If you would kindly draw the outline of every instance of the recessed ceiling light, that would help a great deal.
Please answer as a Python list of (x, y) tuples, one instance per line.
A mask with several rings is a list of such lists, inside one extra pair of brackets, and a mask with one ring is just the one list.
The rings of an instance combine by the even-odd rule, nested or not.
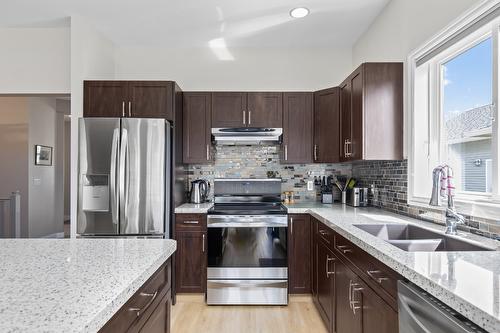
[(298, 7), (293, 9), (290, 12), (290, 16), (294, 18), (302, 18), (308, 15), (310, 10), (304, 7)]

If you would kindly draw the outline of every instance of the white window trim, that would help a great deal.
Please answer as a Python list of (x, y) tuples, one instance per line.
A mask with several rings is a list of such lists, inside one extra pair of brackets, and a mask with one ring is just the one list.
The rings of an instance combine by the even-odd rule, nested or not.
[[(414, 196), (414, 181), (413, 177), (414, 171), (414, 122), (414, 85), (417, 60), (428, 54), (489, 13), (500, 8), (500, 3), (496, 0), (485, 0), (462, 15), (422, 46), (411, 53), (407, 60), (407, 82), (406, 101), (407, 113), (406, 122), (407, 134), (406, 138), (408, 157), (408, 204), (419, 207), (430, 209), (445, 209), (445, 207), (435, 207), (428, 205), (430, 197), (420, 197)], [(500, 193), (498, 180), (499, 168), (497, 164), (500, 157), (500, 148), (498, 144), (498, 121), (493, 121), (493, 127), (492, 150), (493, 160), (492, 164), (493, 172), (492, 194), (488, 193), (475, 194), (469, 193), (458, 193), (455, 202), (458, 211), (465, 214), (487, 218), (497, 218), (500, 214)], [(499, 94), (498, 79), (499, 58), (497, 54), (499, 45), (498, 32), (492, 35), (493, 40), (494, 58), (498, 61), (493, 63), (493, 95), (494, 113), (497, 120), (498, 111), (497, 104)], [(431, 117), (440, 117), (440, 113), (435, 112), (429, 116), (429, 123), (435, 124), (429, 128), (429, 149), (433, 149), (432, 142), (440, 139), (440, 119), (431, 119)], [(433, 88), (439, 83), (441, 75), (433, 71), (429, 75), (430, 92), (434, 93), (438, 90)], [(447, 60), (464, 51), (465, 45), (461, 42), (459, 47), (452, 46), (447, 54)], [(464, 39), (467, 49), (472, 44), (471, 39), (477, 39), (479, 34), (484, 34), (483, 28)], [(430, 96), (429, 103), (435, 103), (441, 99)], [(432, 105), (431, 108), (438, 108), (440, 105)], [(441, 156), (441, 152), (437, 151), (437, 156)], [(445, 62), (441, 56), (441, 62)], [(491, 27), (492, 23), (486, 25)], [(442, 146), (437, 148), (441, 150)]]

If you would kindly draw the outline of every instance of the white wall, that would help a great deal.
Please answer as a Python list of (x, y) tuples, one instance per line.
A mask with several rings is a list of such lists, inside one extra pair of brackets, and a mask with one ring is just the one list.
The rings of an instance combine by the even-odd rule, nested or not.
[(370, 61), (405, 61), (409, 53), (436, 34), (464, 12), (479, 1), (474, 0), (392, 0), (355, 44), (353, 48), (353, 66), (357, 67), (360, 63)]
[(183, 90), (265, 90), (292, 91), (303, 90), (307, 91), (330, 87), (340, 83), (347, 75), (351, 68), (351, 49), (347, 47), (342, 49), (327, 49), (317, 48), (307, 49), (293, 48), (289, 49), (269, 48), (256, 49), (252, 48), (228, 49), (235, 60), (229, 61), (220, 61), (210, 48), (188, 49), (176, 49), (141, 47), (118, 47), (115, 52), (116, 64), (115, 71), (117, 79), (140, 79), (175, 80)]
[(11, 192), (16, 191), (20, 191), (21, 197), (21, 234), (24, 238), (28, 236), (28, 209), (29, 205), (28, 166), (27, 160), (29, 155), (28, 142), (28, 133), (29, 129), (28, 120), (28, 114), (26, 106), (26, 99), (13, 97), (0, 97), (0, 156), (2, 156), (0, 164), (0, 197), (8, 197)]
[(59, 28), (0, 28), (0, 94), (19, 93), (33, 94), (52, 93), (58, 94), (70, 92), (70, 31), (66, 26)]
[(77, 204), (78, 140), (78, 119), (83, 116), (83, 80), (114, 79), (114, 46), (112, 42), (95, 29), (83, 18), (79, 16), (72, 16), (71, 19), (71, 237), (76, 237)]
[[(63, 147), (62, 140), (64, 128), (64, 119), (62, 113), (57, 113), (56, 104), (56, 99), (52, 97), (32, 97), (27, 99), (27, 108), (29, 116), (29, 153), (28, 157), (29, 173), (29, 238), (43, 237), (63, 232), (63, 205), (64, 201), (63, 190)], [(35, 158), (34, 149), (35, 145), (41, 145), (53, 147), (52, 166), (43, 166), (35, 165)]]

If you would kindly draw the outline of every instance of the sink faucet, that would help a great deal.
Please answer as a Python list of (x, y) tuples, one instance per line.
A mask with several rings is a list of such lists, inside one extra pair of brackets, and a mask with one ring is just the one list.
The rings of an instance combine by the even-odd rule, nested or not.
[(457, 228), (458, 224), (465, 224), (465, 219), (462, 215), (457, 213), (454, 204), (454, 188), (452, 183), (453, 173), (452, 168), (446, 165), (436, 167), (433, 171), (433, 185), (431, 198), (429, 204), (432, 206), (439, 206), (439, 197), (447, 197), (447, 207), (445, 217), (446, 215), (446, 227), (445, 234), (457, 235)]

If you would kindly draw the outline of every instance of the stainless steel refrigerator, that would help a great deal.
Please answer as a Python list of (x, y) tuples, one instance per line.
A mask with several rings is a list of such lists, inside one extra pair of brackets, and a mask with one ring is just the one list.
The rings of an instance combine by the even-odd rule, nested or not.
[(121, 236), (169, 237), (169, 230), (171, 211), (171, 127), (169, 122), (161, 119), (113, 118), (82, 118), (79, 122), (79, 181), (77, 234), (82, 237)]

